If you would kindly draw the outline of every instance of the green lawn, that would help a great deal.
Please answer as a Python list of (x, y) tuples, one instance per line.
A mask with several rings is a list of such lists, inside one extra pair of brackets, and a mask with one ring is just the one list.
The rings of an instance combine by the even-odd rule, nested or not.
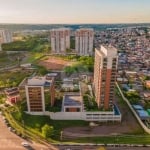
[(60, 136), (60, 132), (65, 128), (67, 127), (78, 126), (84, 126), (88, 125), (88, 122), (84, 121), (76, 120), (51, 120), (50, 117), (46, 116), (39, 116), (33, 115), (29, 115), (25, 113), (22, 113), (22, 116), (19, 115), (18, 112), (14, 112), (13, 114), (12, 112), (13, 117), (17, 120), (21, 122), (23, 119), (24, 121), (25, 127), (28, 128), (33, 131), (33, 130), (39, 134), (41, 134), (41, 128), (46, 124), (51, 125), (53, 126), (55, 131), (54, 134), (53, 138), (56, 140), (59, 140)]

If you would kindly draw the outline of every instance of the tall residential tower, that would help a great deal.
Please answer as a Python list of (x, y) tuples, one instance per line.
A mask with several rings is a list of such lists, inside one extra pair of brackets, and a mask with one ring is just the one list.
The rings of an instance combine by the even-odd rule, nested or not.
[(92, 55), (93, 51), (93, 45), (94, 33), (93, 29), (89, 28), (83, 28), (76, 30), (75, 35), (75, 49), (77, 53), (77, 54), (81, 55), (85, 56), (83, 55), (87, 56)]
[(110, 108), (112, 106), (114, 98), (114, 92), (116, 76), (117, 66), (117, 49), (112, 46), (101, 46), (100, 49), (95, 49), (95, 55), (94, 72), (94, 88), (96, 101), (98, 105), (99, 108), (103, 108), (106, 110)]
[(26, 93), (27, 102), (28, 112), (44, 112), (45, 110), (45, 106), (46, 102), (49, 102), (52, 107), (54, 104), (55, 93), (54, 82), (53, 78), (47, 80), (46, 77), (34, 77), (30, 79), (28, 79), (27, 84), (25, 87)]
[(53, 53), (65, 53), (66, 51), (66, 49), (70, 49), (70, 29), (66, 28), (60, 28), (58, 29), (53, 29), (50, 31), (51, 47)]
[(5, 29), (0, 29), (0, 43), (9, 43), (13, 41), (12, 38), (12, 34), (9, 30)]
[(13, 41), (12, 38), (12, 34), (9, 30), (5, 29), (0, 29), (0, 52), (2, 49), (1, 44), (5, 43), (9, 43)]

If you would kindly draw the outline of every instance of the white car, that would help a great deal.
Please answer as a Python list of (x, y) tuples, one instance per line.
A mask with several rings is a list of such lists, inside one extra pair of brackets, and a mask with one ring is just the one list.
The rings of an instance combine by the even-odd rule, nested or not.
[(25, 141), (20, 144), (25, 147), (26, 147), (30, 146), (28, 142)]

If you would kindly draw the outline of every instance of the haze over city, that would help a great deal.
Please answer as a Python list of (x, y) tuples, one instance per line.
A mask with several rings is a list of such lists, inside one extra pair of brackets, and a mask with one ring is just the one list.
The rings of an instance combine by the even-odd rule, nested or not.
[(24, 23), (31, 24), (29, 23), (52, 24), (56, 24), (56, 23), (60, 24), (69, 23), (67, 24), (82, 23), (149, 23), (150, 21), (150, 10), (149, 12), (150, 1), (148, 0), (92, 0), (54, 0), (56, 1), (50, 0), (43, 0), (45, 1), (37, 0), (17, 0), (9, 1), (11, 0), (6, 0), (1, 2), (0, 9), (0, 23)]

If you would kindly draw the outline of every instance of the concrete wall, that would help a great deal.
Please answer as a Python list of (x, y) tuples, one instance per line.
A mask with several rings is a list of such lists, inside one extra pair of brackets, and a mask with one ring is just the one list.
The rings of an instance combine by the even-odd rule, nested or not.
[(121, 119), (121, 115), (114, 115), (113, 112), (109, 112), (110, 111), (106, 112), (27, 112), (28, 114), (37, 115), (41, 115), (50, 116), (51, 119), (56, 120), (78, 120), (93, 121), (99, 121), (103, 122), (104, 120), (104, 122), (109, 121), (119, 121), (120, 123)]

